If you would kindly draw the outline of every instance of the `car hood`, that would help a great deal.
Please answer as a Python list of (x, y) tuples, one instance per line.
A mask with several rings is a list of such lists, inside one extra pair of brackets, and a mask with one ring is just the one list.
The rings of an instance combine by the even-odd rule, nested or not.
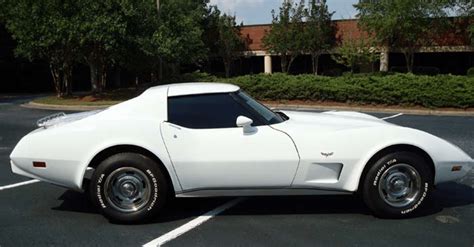
[(275, 125), (271, 127), (284, 131), (291, 129), (298, 129), (302, 128), (324, 133), (341, 130), (362, 128), (394, 125), (383, 120), (367, 114), (357, 112), (341, 111), (334, 111), (318, 113), (308, 112), (283, 111), (290, 119), (280, 124)]

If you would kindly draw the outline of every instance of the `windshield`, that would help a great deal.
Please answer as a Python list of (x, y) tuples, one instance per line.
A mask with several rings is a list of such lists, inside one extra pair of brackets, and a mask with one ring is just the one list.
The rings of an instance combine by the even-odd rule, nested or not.
[(277, 114), (263, 105), (258, 102), (248, 95), (242, 91), (238, 91), (236, 94), (239, 99), (249, 107), (259, 114), (261, 116), (270, 124), (274, 124), (284, 122), (285, 120), (283, 117)]

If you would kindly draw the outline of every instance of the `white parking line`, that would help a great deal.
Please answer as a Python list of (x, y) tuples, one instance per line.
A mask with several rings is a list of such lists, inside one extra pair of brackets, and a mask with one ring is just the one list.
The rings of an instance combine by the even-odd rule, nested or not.
[(403, 115), (403, 113), (400, 113), (390, 116), (382, 118), (381, 119), (383, 120), (395, 118)]
[(198, 217), (179, 227), (151, 241), (143, 245), (143, 247), (155, 247), (160, 246), (168, 242), (193, 229), (217, 215), (230, 208), (243, 201), (245, 198), (237, 198), (224, 204)]
[(30, 184), (40, 182), (40, 180), (35, 179), (31, 179), (33, 180), (30, 180), (22, 182), (9, 185), (3, 186), (0, 187), (0, 191), (13, 188), (21, 186)]

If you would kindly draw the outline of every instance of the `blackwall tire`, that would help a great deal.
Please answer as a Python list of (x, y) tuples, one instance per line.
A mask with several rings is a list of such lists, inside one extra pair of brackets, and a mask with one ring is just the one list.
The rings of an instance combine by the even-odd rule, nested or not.
[(408, 152), (397, 152), (386, 155), (377, 161), (376, 161), (368, 171), (363, 182), (362, 195), (364, 201), (369, 208), (373, 211), (375, 215), (384, 218), (403, 218), (415, 216), (419, 211), (429, 200), (433, 187), (433, 175), (429, 165), (422, 157), (414, 153)]
[(112, 156), (101, 162), (95, 171), (91, 179), (90, 186), (90, 196), (93, 202), (109, 220), (125, 223), (133, 223), (148, 220), (156, 216), (166, 203), (168, 196), (168, 185), (165, 177), (156, 162), (144, 155), (133, 153), (120, 153)]

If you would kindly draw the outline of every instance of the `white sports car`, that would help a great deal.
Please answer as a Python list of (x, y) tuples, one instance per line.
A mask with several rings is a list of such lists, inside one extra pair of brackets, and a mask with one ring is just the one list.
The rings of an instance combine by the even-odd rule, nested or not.
[(11, 168), (14, 173), (77, 190), (88, 190), (93, 200), (105, 215), (111, 219), (126, 222), (143, 220), (157, 214), (171, 196), (184, 197), (332, 194), (359, 192), (368, 206), (377, 215), (384, 217), (401, 217), (413, 214), (426, 202), (434, 185), (463, 177), (471, 168), (473, 160), (458, 147), (430, 134), (417, 130), (398, 126), (366, 114), (355, 112), (334, 112), (314, 113), (287, 111), (272, 111), (250, 97), (234, 85), (214, 83), (186, 83), (152, 87), (137, 97), (104, 110), (69, 115), (59, 114), (38, 121), (40, 127), (22, 138), (11, 154)]

